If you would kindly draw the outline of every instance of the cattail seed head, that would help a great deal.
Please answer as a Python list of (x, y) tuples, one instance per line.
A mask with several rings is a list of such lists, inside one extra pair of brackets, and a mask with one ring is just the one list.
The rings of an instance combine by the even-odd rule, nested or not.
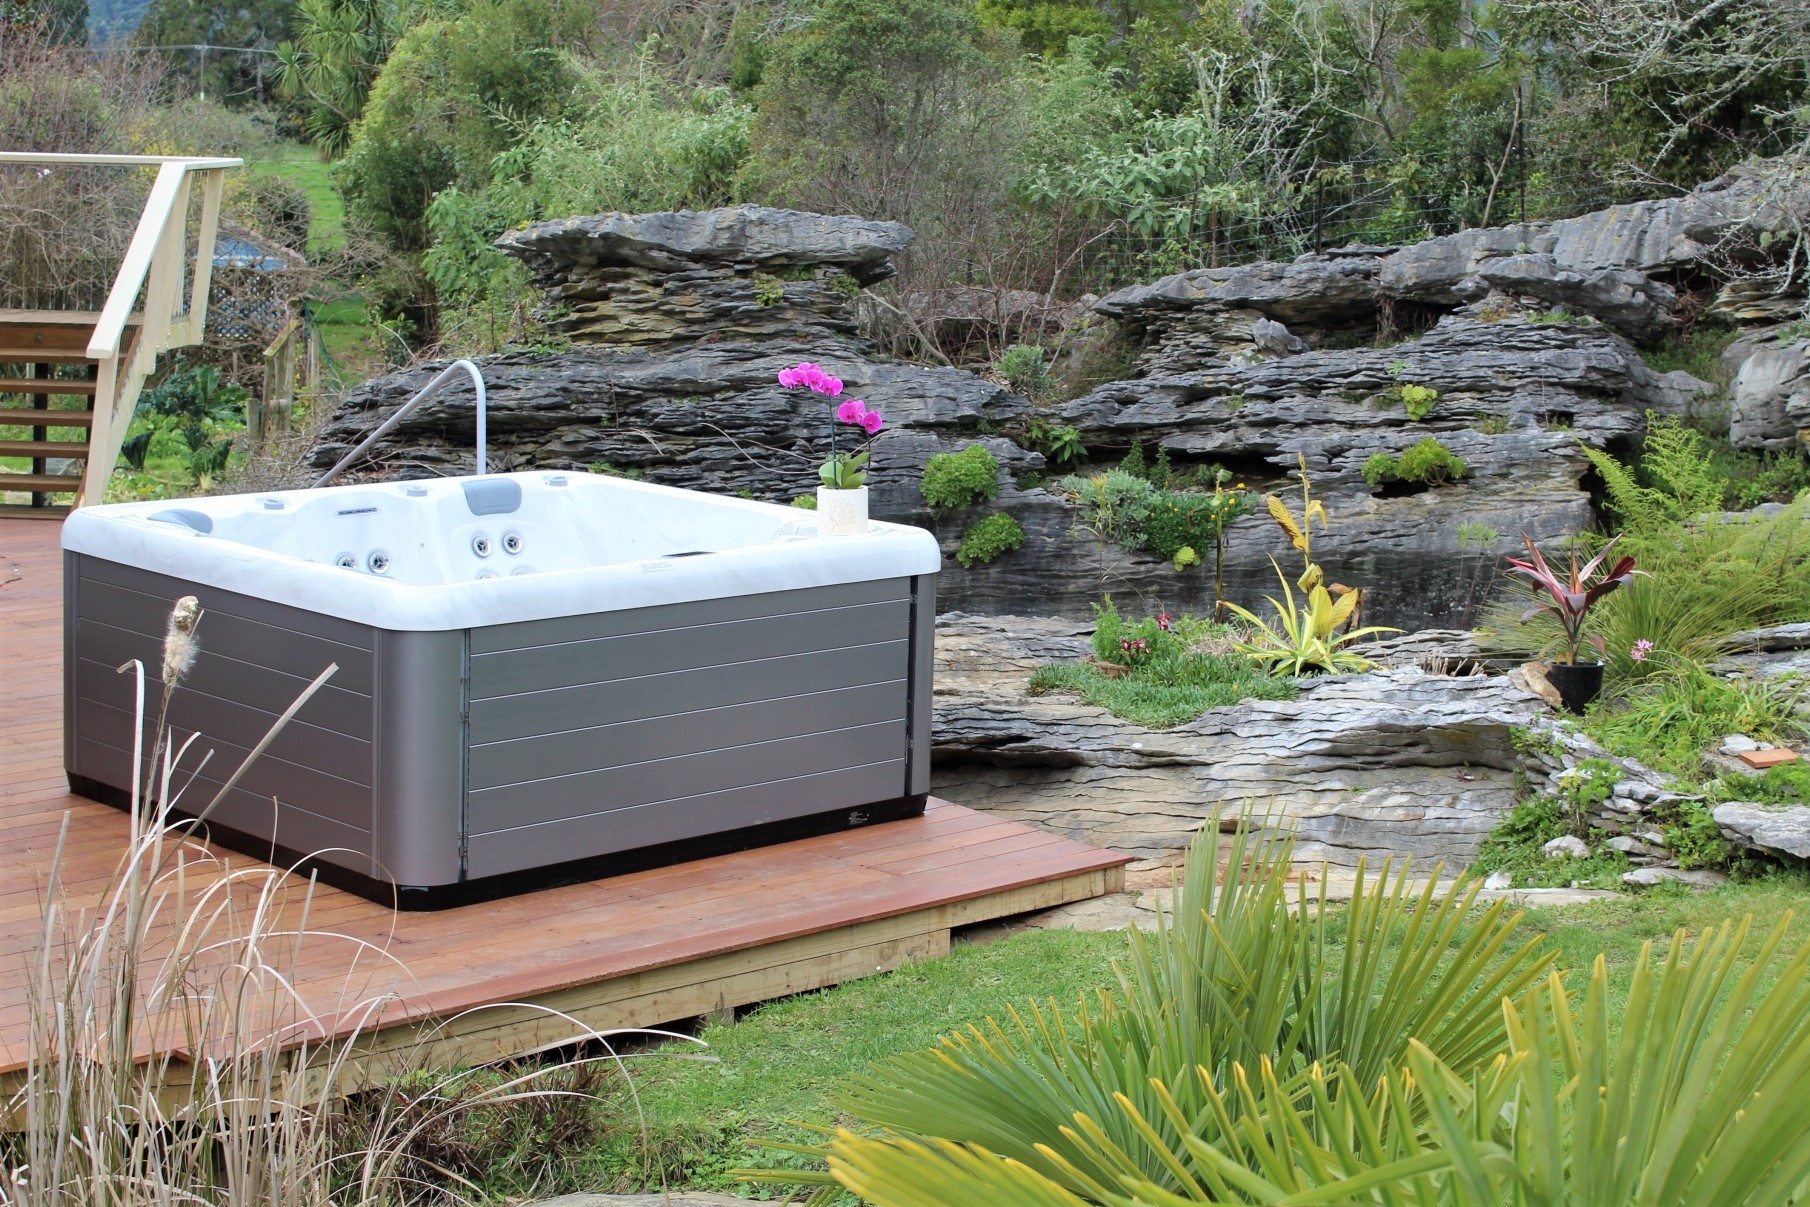
[(163, 647), (162, 680), (167, 689), (174, 686), (190, 669), (198, 652), (198, 642), (195, 634), (202, 612), (198, 599), (191, 594), (177, 600), (171, 612)]

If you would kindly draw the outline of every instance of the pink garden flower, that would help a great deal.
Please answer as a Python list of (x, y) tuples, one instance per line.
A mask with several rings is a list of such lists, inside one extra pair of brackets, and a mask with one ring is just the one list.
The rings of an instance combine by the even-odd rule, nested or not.
[(1173, 615), (1165, 612), (1156, 616), (1155, 620), (1160, 630), (1167, 632), (1171, 630), (1173, 621)]
[(843, 387), (841, 380), (829, 374), (818, 365), (811, 362), (802, 362), (793, 368), (779, 371), (777, 378), (779, 384), (788, 389), (802, 386), (816, 393), (833, 397), (841, 395)]
[(1654, 647), (1652, 641), (1645, 639), (1640, 639), (1635, 642), (1629, 656), (1636, 661), (1645, 661)]
[(878, 410), (870, 410), (863, 400), (856, 399), (840, 404), (835, 413), (837, 421), (861, 427), (869, 435), (877, 434), (884, 426), (884, 419)]

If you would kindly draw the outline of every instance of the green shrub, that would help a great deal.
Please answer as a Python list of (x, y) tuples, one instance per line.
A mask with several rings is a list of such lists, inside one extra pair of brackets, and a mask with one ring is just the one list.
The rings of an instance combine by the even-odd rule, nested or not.
[(1701, 802), (1686, 800), (1679, 804), (1662, 826), (1662, 834), (1667, 848), (1677, 860), (1680, 868), (1719, 867), (1727, 864), (1734, 848), (1723, 838), (1711, 807)]
[(1073, 499), (1077, 506), (1076, 527), (1104, 543), (1115, 543), (1127, 548), (1138, 548), (1144, 540), (1144, 522), (1160, 493), (1146, 479), (1119, 469), (1092, 476), (1069, 475), (1056, 482), (1057, 489)]
[(1251, 510), (1251, 495), (1241, 491), (1223, 491), (1214, 493), (1162, 492), (1153, 499), (1143, 521), (1144, 544), (1155, 556), (1174, 562), (1184, 549), (1193, 551), (1195, 563), (1199, 563), (1201, 552), (1215, 549), (1228, 525)]
[(1054, 380), (1047, 363), (1044, 349), (1037, 346), (1019, 344), (1008, 348), (992, 366), (995, 373), (1013, 390), (1034, 400), (1045, 399), (1053, 390)]
[(1439, 396), (1438, 391), (1429, 387), (1407, 383), (1403, 383), (1394, 388), (1392, 392), (1396, 400), (1400, 402), (1408, 418), (1416, 422), (1426, 419), (1436, 407)]
[(1151, 658), (1179, 655), (1209, 627), (1203, 622), (1187, 617), (1176, 618), (1165, 613), (1131, 624), (1120, 614), (1111, 596), (1107, 595), (1100, 604), (1093, 605), (1096, 623), (1091, 643), (1098, 660), (1130, 666)]
[(997, 458), (982, 445), (973, 444), (957, 452), (933, 455), (927, 462), (920, 487), (923, 498), (935, 511), (950, 511), (964, 509), (995, 498), (999, 490)]
[(761, 307), (768, 308), (779, 305), (785, 301), (785, 284), (781, 279), (770, 274), (756, 272), (752, 277), (756, 304)]
[(1053, 426), (1041, 416), (1032, 418), (1027, 426), (1025, 439), (1030, 446), (1042, 452), (1050, 465), (1060, 465), (1083, 459), (1087, 454), (1087, 450), (1083, 444), (1078, 429), (1070, 425)]
[[(1625, 855), (1601, 844), (1605, 836), (1580, 823), (1579, 815), (1561, 799), (1538, 794), (1514, 808), (1482, 843), (1471, 870), (1477, 875), (1508, 873), (1516, 887), (1561, 887), (1576, 883), (1621, 888), (1620, 876), (1631, 866)], [(1548, 857), (1543, 848), (1548, 841), (1569, 835), (1583, 838), (1593, 849), (1586, 859)]]
[(1661, 373), (1682, 370), (1704, 381), (1717, 385), (1728, 385), (1728, 376), (1721, 364), (1721, 355), (1741, 332), (1736, 325), (1712, 321), (1696, 323), (1688, 334), (1669, 337), (1656, 348), (1642, 352), (1642, 358), (1649, 368)]
[(1374, 454), (1365, 463), (1361, 474), (1373, 488), (1390, 481), (1401, 481), (1434, 486), (1463, 478), (1468, 471), (1467, 463), (1433, 437), (1426, 437), (1406, 450), (1398, 457), (1385, 453)]
[(1693, 666), (1653, 677), (1631, 689), (1622, 703), (1596, 706), (1585, 718), (1584, 729), (1608, 750), (1691, 783), (1704, 777), (1703, 756), (1727, 735), (1740, 733), (1761, 741), (1785, 743), (1804, 737), (1804, 720), (1795, 712), (1803, 690), (1791, 686), (1721, 678)]
[(964, 568), (971, 568), (975, 565), (989, 563), (1005, 553), (1021, 548), (1025, 541), (1025, 534), (1019, 522), (1008, 513), (998, 512), (987, 516), (969, 526), (963, 534), (956, 557)]
[(1712, 788), (1713, 795), (1722, 800), (1743, 800), (1778, 806), (1810, 804), (1810, 762), (1801, 759), (1773, 767), (1758, 775), (1734, 774), (1724, 775)]
[(790, 502), (790, 506), (795, 508), (813, 511), (817, 509), (817, 500), (814, 494), (795, 496)]

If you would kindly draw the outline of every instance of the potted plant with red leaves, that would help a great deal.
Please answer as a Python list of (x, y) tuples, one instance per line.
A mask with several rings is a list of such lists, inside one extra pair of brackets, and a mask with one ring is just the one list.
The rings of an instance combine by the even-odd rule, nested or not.
[(1616, 590), (1633, 582), (1636, 560), (1627, 555), (1604, 567), (1620, 538), (1613, 538), (1599, 553), (1580, 567), (1577, 550), (1573, 548), (1568, 577), (1555, 572), (1527, 534), (1522, 533), (1530, 560), (1508, 559), (1511, 574), (1523, 575), (1547, 593), (1553, 602), (1533, 606), (1523, 616), (1524, 622), (1543, 612), (1556, 616), (1564, 634), (1564, 663), (1555, 663), (1547, 676), (1570, 712), (1581, 714), (1601, 693), (1604, 666), (1601, 660), (1580, 664), (1578, 658), (1580, 645), (1587, 640), (1601, 653), (1605, 649), (1601, 636), (1586, 637), (1582, 630), (1591, 607)]
[[(860, 399), (843, 401), (835, 407), (830, 428), (830, 454), (818, 471), (817, 508), (820, 534), (831, 535), (862, 533), (868, 529), (868, 491), (865, 482), (870, 456), (869, 446), (885, 425), (881, 413)], [(780, 385), (788, 389), (801, 388), (834, 400), (842, 394), (843, 382), (812, 362), (804, 362), (776, 374)], [(860, 428), (869, 438), (848, 452), (837, 449), (837, 434), (840, 423)]]

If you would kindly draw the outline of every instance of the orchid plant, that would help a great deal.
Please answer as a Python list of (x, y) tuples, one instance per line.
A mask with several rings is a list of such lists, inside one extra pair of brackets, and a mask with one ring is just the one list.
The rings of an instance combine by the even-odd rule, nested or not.
[[(1579, 568), (1577, 549), (1573, 549), (1568, 577), (1562, 577), (1551, 568), (1530, 537), (1522, 533), (1531, 560), (1508, 559), (1511, 574), (1524, 575), (1547, 593), (1554, 602), (1535, 605), (1524, 614), (1523, 622), (1545, 611), (1557, 617), (1564, 631), (1567, 664), (1576, 665), (1580, 643), (1585, 640), (1582, 630), (1590, 608), (1601, 599), (1621, 587), (1631, 585), (1635, 574), (1635, 558), (1624, 555), (1592, 582), (1621, 538), (1611, 539), (1598, 554)], [(1588, 638), (1601, 653), (1606, 646), (1600, 635)]]
[[(864, 486), (871, 452), (868, 446), (884, 427), (884, 418), (879, 410), (870, 408), (862, 399), (851, 399), (836, 405), (830, 430), (830, 455), (817, 471), (825, 486), (832, 489), (853, 490)], [(777, 374), (778, 383), (786, 389), (803, 388), (832, 399), (840, 397), (843, 391), (843, 382), (812, 362), (803, 362)], [(843, 423), (860, 428), (868, 438), (850, 451), (838, 451), (836, 434)]]

